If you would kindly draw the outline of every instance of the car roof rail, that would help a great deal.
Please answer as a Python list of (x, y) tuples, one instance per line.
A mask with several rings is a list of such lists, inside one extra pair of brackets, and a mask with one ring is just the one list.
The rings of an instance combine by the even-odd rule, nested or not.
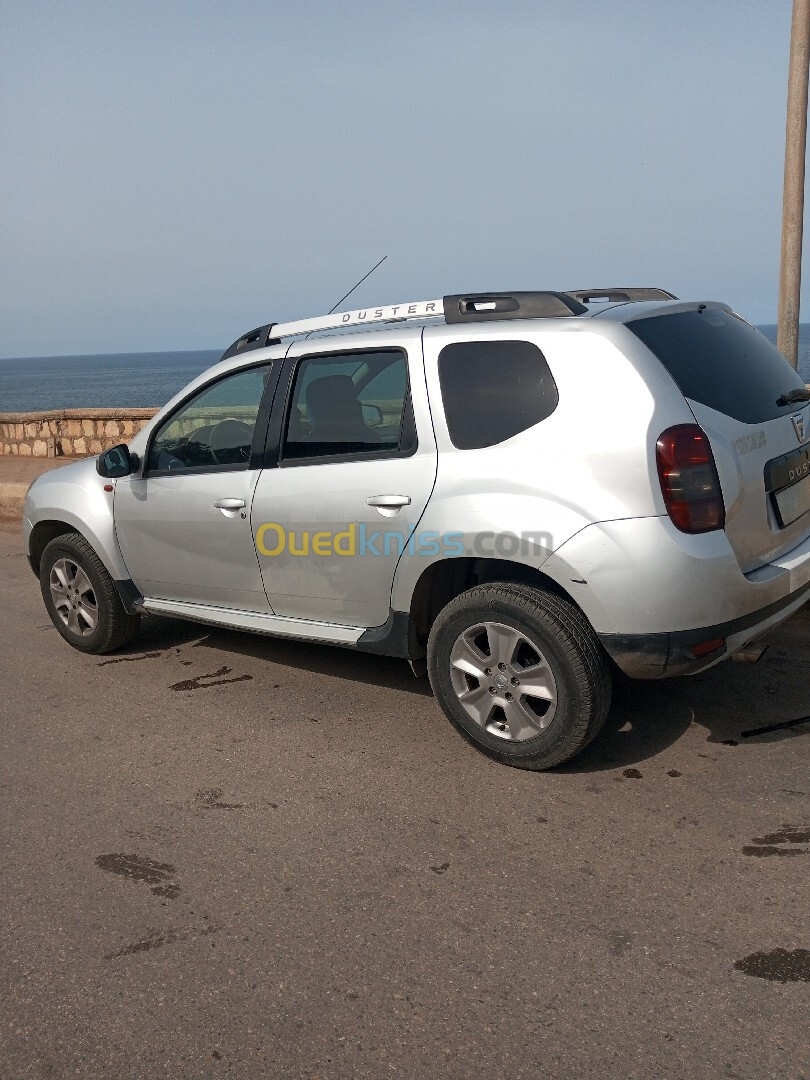
[(429, 301), (420, 301), (360, 309), (284, 323), (268, 323), (241, 336), (223, 354), (222, 359), (277, 343), (283, 338), (348, 327), (444, 318), (447, 324), (497, 320), (570, 317), (583, 314), (589, 309), (570, 293), (544, 291), (540, 292), (502, 292), (455, 294)]
[(279, 343), (282, 338), (309, 334), (321, 331), (340, 329), (344, 327), (381, 324), (444, 317), (443, 299), (436, 300), (411, 302), (332, 313), (322, 316), (283, 323), (270, 323), (251, 331), (236, 340), (222, 356), (222, 361), (243, 352)]
[(254, 349), (263, 348), (272, 343), (270, 339), (270, 332), (276, 324), (270, 323), (250, 331), (239, 338), (225, 351), (220, 359), (224, 360), (240, 353), (249, 351)]
[(679, 299), (669, 291), (658, 288), (650, 287), (610, 287), (598, 289), (568, 290), (568, 294), (584, 304), (600, 301), (605, 302), (631, 302), (669, 300)]

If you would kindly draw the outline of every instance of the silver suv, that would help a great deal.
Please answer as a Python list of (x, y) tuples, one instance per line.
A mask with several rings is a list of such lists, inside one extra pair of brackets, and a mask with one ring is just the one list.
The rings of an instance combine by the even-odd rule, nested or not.
[(541, 770), (570, 759), (598, 733), (608, 710), (615, 667), (634, 678), (663, 678), (706, 669), (799, 609), (810, 593), (810, 394), (794, 370), (758, 332), (723, 303), (678, 300), (660, 289), (610, 289), (453, 296), (261, 327), (238, 339), (218, 363), (171, 400), (129, 445), (48, 473), (31, 485), (24, 509), (25, 544), (53, 625), (74, 648), (98, 654), (119, 648), (135, 636), (143, 612), (408, 658), (417, 674), (427, 671), (438, 703), (461, 734), (487, 755), (508, 765)]

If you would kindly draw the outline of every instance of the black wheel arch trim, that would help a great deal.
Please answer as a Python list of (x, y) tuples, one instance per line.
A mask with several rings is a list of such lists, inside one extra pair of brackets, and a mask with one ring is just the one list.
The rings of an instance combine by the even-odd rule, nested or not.
[[(90, 543), (86, 536), (72, 525), (55, 519), (37, 524), (49, 527), (45, 535), (50, 537), (43, 543), (37, 543), (36, 547), (32, 549), (30, 537), (28, 545), (29, 549), (26, 553), (27, 562), (32, 572), (38, 578), (40, 574), (41, 556), (47, 544), (61, 536), (75, 534)], [(122, 604), (128, 614), (142, 614), (144, 610), (142, 606), (144, 598), (134, 583), (131, 579), (118, 579), (112, 578), (113, 582)], [(36, 527), (32, 531), (32, 537)], [(37, 558), (34, 553), (36, 549)]]
[(391, 610), (385, 624), (365, 630), (353, 647), (357, 650), (413, 660), (419, 659), (424, 654), (424, 650), (419, 650), (414, 638), (411, 618), (409, 612)]

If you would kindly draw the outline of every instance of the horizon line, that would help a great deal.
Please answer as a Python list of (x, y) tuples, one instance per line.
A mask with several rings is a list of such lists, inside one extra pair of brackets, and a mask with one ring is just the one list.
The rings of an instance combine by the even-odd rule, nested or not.
[[(221, 352), (221, 347), (215, 348), (179, 349), (168, 348), (153, 350), (143, 350), (123, 349), (89, 353), (80, 352), (72, 353), (17, 355), (0, 356), (0, 362), (8, 360), (53, 359), (67, 359), (105, 357), (120, 355), (147, 356), (152, 355), (156, 356), (182, 353)], [(758, 328), (775, 327), (779, 324), (775, 322), (760, 322), (750, 324)], [(799, 321), (800, 328), (804, 326), (810, 328), (810, 319), (806, 322)]]

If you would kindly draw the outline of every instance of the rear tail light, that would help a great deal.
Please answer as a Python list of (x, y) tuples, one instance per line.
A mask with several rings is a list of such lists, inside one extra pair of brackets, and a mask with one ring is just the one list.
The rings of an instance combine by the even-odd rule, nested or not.
[(656, 447), (656, 458), (661, 487), (668, 514), (677, 528), (684, 533), (699, 533), (723, 528), (725, 521), (725, 510), (717, 471), (709, 440), (698, 425), (678, 425), (668, 429), (659, 437)]

